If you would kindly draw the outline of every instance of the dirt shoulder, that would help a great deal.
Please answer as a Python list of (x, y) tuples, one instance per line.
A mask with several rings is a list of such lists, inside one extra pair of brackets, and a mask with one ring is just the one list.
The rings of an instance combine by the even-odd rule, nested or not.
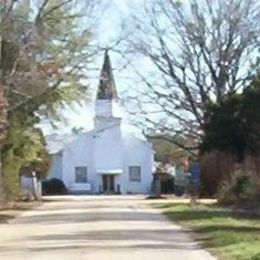
[(0, 224), (8, 224), (9, 220), (13, 219), (21, 215), (25, 211), (30, 210), (37, 207), (41, 205), (43, 203), (40, 201), (33, 201), (31, 202), (8, 202), (4, 207), (0, 208)]

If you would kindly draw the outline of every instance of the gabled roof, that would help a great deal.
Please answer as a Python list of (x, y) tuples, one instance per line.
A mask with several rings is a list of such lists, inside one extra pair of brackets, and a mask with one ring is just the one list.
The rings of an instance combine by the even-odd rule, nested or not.
[(104, 61), (100, 76), (100, 80), (97, 93), (97, 100), (108, 100), (117, 99), (117, 94), (113, 72), (110, 59), (108, 52), (106, 49), (104, 57)]

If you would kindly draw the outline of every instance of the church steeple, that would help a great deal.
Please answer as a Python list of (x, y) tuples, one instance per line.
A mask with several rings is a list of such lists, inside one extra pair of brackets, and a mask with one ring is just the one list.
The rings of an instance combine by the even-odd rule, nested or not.
[(110, 59), (108, 52), (106, 49), (104, 57), (104, 61), (100, 76), (100, 79), (97, 94), (97, 100), (108, 100), (117, 99), (117, 94), (113, 72)]

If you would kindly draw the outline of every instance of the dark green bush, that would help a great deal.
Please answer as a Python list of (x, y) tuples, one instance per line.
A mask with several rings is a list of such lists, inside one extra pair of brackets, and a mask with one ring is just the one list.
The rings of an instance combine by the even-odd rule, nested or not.
[(252, 191), (253, 186), (251, 180), (249, 176), (241, 175), (239, 176), (237, 176), (236, 180), (232, 188), (232, 191), (235, 195), (240, 201), (246, 200), (250, 195)]
[(230, 180), (227, 180), (222, 183), (219, 189), (217, 197), (220, 204), (225, 205), (232, 205), (245, 206), (254, 205), (258, 203), (260, 196), (260, 182), (259, 178), (251, 176), (239, 170), (235, 172), (232, 176)]
[(65, 185), (62, 180), (55, 178), (51, 178), (53, 179), (46, 180), (42, 182), (42, 194), (45, 195), (64, 195), (68, 193), (68, 191)]

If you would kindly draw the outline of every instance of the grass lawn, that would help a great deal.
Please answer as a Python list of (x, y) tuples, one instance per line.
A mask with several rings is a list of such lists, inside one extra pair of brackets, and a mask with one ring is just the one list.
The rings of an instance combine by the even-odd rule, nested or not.
[(249, 217), (229, 212), (217, 207), (216, 205), (197, 205), (192, 207), (188, 204), (180, 203), (165, 203), (155, 204), (156, 207), (161, 208), (170, 219), (176, 223), (178, 223), (184, 227), (192, 229), (194, 236), (194, 238), (201, 242), (203, 247), (221, 259), (231, 259), (242, 260), (246, 259), (255, 260), (260, 260), (260, 217)]

